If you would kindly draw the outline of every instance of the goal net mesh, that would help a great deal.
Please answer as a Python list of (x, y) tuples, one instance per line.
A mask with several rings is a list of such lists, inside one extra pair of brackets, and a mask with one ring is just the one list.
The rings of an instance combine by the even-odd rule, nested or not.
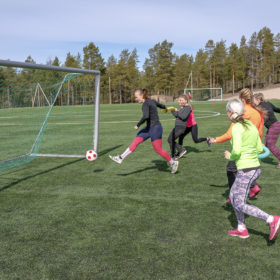
[(65, 157), (84, 157), (86, 150), (92, 149), (93, 141), (94, 105), (95, 90), (94, 75), (86, 74), (61, 72), (53, 70), (30, 69), (1, 66), (0, 69), (0, 118), (1, 134), (0, 149), (1, 153), (0, 160), (0, 171), (21, 165), (30, 161), (39, 155)]

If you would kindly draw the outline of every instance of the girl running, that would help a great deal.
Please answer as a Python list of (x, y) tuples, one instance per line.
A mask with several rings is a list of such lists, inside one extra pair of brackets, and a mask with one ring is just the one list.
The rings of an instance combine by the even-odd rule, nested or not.
[(280, 108), (275, 107), (273, 104), (264, 100), (264, 95), (261, 93), (257, 93), (253, 95), (253, 99), (256, 106), (259, 107), (263, 108), (267, 112), (267, 116), (264, 120), (264, 124), (267, 129), (268, 129), (265, 138), (265, 144), (278, 160), (279, 161), (276, 167), (276, 168), (280, 168), (280, 150), (276, 145), (278, 139), (280, 134), (280, 123), (275, 116), (274, 112), (280, 113)]
[(187, 121), (192, 110), (191, 107), (188, 102), (188, 97), (185, 95), (180, 95), (178, 99), (178, 103), (181, 108), (179, 110), (175, 108), (175, 110), (171, 111), (171, 112), (176, 119), (175, 122), (175, 127), (170, 133), (168, 140), (170, 146), (171, 156), (173, 158), (175, 157), (176, 149), (178, 154), (181, 158), (186, 152), (187, 151), (183, 149), (181, 145), (176, 142), (176, 139), (185, 133)]
[(280, 226), (280, 216), (273, 216), (252, 205), (246, 203), (246, 199), (248, 195), (252, 182), (258, 178), (261, 172), (260, 165), (257, 154), (263, 152), (263, 146), (258, 131), (253, 123), (243, 118), (244, 106), (242, 102), (237, 99), (229, 101), (226, 107), (227, 115), (232, 123), (232, 136), (231, 140), (232, 148), (232, 152), (224, 151), (225, 159), (236, 162), (237, 170), (236, 178), (230, 192), (230, 197), (238, 223), (237, 229), (228, 231), (228, 234), (232, 236), (237, 236), (241, 238), (248, 238), (249, 234), (245, 224), (245, 214), (261, 219), (267, 222), (270, 228), (269, 240), (274, 240), (279, 232)]
[(143, 115), (141, 119), (135, 127), (134, 127), (137, 131), (141, 125), (146, 122), (146, 127), (145, 127), (139, 131), (132, 143), (121, 155), (113, 156), (109, 155), (110, 158), (117, 163), (121, 164), (123, 160), (135, 150), (139, 144), (150, 138), (155, 152), (162, 156), (166, 160), (170, 163), (171, 167), (171, 173), (176, 173), (178, 166), (179, 162), (172, 159), (168, 153), (162, 147), (162, 136), (163, 130), (158, 116), (157, 107), (164, 109), (166, 109), (166, 106), (148, 98), (147, 89), (139, 89), (134, 92), (135, 99), (139, 104), (143, 104), (142, 109)]
[[(190, 106), (191, 110), (190, 114), (187, 120), (184, 133), (179, 136), (179, 140), (178, 142), (181, 147), (183, 145), (183, 141), (186, 135), (190, 133), (191, 131), (192, 138), (195, 144), (200, 143), (207, 140), (208, 146), (210, 146), (210, 139), (209, 137), (205, 138), (206, 137), (200, 138), (198, 138), (198, 128), (197, 123), (194, 116), (193, 109), (190, 104), (189, 98), (185, 95), (187, 101), (187, 105)], [(178, 158), (181, 158), (187, 151), (184, 149), (183, 148), (181, 152), (176, 154), (177, 159)]]
[[(240, 91), (239, 98), (244, 105), (244, 119), (250, 120), (256, 127), (259, 133), (260, 140), (261, 138), (262, 140), (263, 130), (265, 112), (253, 106), (253, 95), (250, 89), (245, 88)], [(227, 172), (228, 184), (230, 190), (234, 182), (236, 177), (237, 171), (235, 161), (229, 161), (226, 168)], [(215, 143), (222, 143), (231, 139), (232, 135), (232, 130), (233, 124), (231, 124), (227, 132), (221, 136), (214, 138), (210, 138), (210, 144)], [(254, 181), (249, 195), (250, 199), (251, 198), (256, 196), (261, 190), (259, 186)], [(229, 198), (227, 201), (230, 202)]]

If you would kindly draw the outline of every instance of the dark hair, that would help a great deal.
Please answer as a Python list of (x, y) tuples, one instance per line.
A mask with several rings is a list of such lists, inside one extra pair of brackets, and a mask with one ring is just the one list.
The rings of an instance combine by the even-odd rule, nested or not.
[(185, 99), (186, 100), (188, 105), (190, 105), (190, 102), (188, 97), (185, 93), (184, 95), (180, 95), (178, 98), (178, 99), (181, 98)]
[(136, 92), (140, 93), (143, 97), (144, 100), (145, 98), (145, 100), (149, 98), (147, 89), (143, 88), (144, 89), (138, 89), (134, 92), (136, 93)]
[(142, 89), (143, 93), (143, 98), (146, 100), (148, 97), (148, 93), (147, 89), (144, 88)]

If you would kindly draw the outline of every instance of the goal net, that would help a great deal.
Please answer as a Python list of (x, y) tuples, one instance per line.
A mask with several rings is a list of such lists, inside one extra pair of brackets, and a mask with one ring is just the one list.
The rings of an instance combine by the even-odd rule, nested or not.
[(193, 101), (206, 101), (221, 100), (223, 99), (223, 95), (222, 88), (186, 88), (185, 90), (184, 88), (184, 93), (188, 95), (190, 94), (192, 98)]
[(99, 97), (100, 77), (99, 71), (24, 63), (0, 60), (0, 124), (1, 128), (0, 155), (0, 171), (15, 167), (28, 162), (39, 156), (50, 157), (65, 157), (84, 158), (86, 151), (91, 149), (97, 152), (98, 148)]

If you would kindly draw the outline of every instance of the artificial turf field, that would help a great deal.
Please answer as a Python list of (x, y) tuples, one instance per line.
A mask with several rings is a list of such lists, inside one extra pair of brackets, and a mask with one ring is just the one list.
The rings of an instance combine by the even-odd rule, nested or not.
[[(225, 203), (228, 193), (223, 150), (230, 149), (230, 143), (214, 144), (209, 148), (206, 143), (194, 144), (189, 134), (185, 139), (184, 145), (188, 152), (180, 161), (178, 172), (171, 175), (169, 165), (153, 149), (149, 140), (142, 144), (120, 166), (110, 160), (108, 156), (122, 153), (132, 141), (136, 133), (133, 128), (141, 116), (141, 104), (124, 104), (120, 105), (101, 105), (100, 118), (99, 159), (93, 163), (82, 159), (37, 158), (31, 162), (0, 173), (0, 279), (273, 279), (280, 279), (279, 263), (280, 255), (280, 238), (272, 243), (268, 241), (269, 228), (263, 221), (250, 217), (245, 220), (251, 237), (245, 240), (228, 236), (227, 230), (236, 227), (236, 219), (232, 208)], [(51, 150), (58, 146), (71, 152), (71, 131), (78, 127), (81, 132), (80, 136), (91, 146), (92, 122), (89, 117), (92, 111), (91, 106), (54, 108), (62, 113), (59, 121), (66, 125), (58, 125), (54, 120), (50, 126), (57, 134), (65, 136), (61, 142), (43, 141), (41, 149)], [(34, 109), (0, 110), (1, 138), (1, 155), (13, 154), (30, 136), (28, 122), (35, 123), (37, 118)], [(272, 214), (280, 214), (280, 194), (279, 169), (274, 168), (278, 161), (271, 155), (261, 162), (262, 174), (258, 181), (263, 190), (256, 199), (249, 202)], [(220, 136), (230, 125), (225, 113), (225, 103), (194, 103), (194, 110), (199, 129), (199, 136)], [(163, 127), (163, 146), (169, 152), (167, 138), (174, 124), (171, 114), (159, 113)], [(18, 136), (8, 140), (9, 132), (13, 128), (17, 128)], [(280, 101), (272, 101), (276, 106), (280, 107)]]

